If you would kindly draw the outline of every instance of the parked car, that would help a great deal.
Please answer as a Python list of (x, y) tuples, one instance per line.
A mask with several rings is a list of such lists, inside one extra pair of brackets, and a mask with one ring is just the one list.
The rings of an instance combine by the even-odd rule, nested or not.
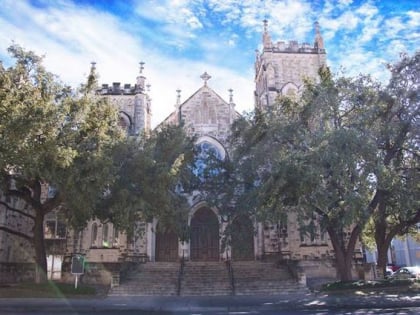
[(397, 271), (397, 270), (401, 267), (393, 263), (389, 263), (386, 265), (388, 266), (386, 267), (391, 269), (393, 273)]
[(387, 278), (391, 277), (394, 273), (394, 272), (391, 267), (388, 267), (387, 265), (385, 273), (385, 278)]
[(407, 267), (402, 267), (395, 272), (390, 277), (394, 279), (420, 279), (420, 267), (418, 266), (411, 266)]

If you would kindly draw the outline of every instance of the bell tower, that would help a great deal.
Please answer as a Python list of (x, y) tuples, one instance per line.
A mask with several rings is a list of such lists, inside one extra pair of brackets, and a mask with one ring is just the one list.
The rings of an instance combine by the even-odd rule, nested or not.
[(262, 51), (256, 50), (255, 69), (255, 108), (263, 109), (276, 103), (276, 97), (283, 95), (298, 95), (302, 90), (305, 78), (309, 78), (314, 80), (318, 80), (318, 72), (320, 68), (326, 65), (326, 53), (318, 22), (314, 23), (315, 33), (314, 44), (304, 43), (300, 44), (294, 40), (288, 42), (280, 41), (273, 43), (269, 33), (267, 20), (264, 21), (262, 40)]

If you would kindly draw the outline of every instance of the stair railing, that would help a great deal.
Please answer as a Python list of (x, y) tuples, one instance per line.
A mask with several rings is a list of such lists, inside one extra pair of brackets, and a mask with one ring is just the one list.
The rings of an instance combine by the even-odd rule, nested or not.
[(185, 263), (184, 250), (181, 258), (180, 265), (180, 266), (178, 274), (177, 285), (177, 295), (180, 296), (181, 292), (181, 283), (184, 271)]
[(228, 272), (228, 274), (231, 290), (231, 294), (234, 295), (235, 295), (235, 290), (234, 275), (232, 263), (230, 258), (228, 252), (226, 252), (226, 264)]

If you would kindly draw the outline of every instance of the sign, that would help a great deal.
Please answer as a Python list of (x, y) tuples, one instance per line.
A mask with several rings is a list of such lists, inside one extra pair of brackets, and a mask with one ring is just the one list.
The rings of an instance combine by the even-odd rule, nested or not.
[(71, 273), (74, 274), (83, 274), (84, 272), (84, 264), (85, 258), (83, 255), (79, 254), (74, 254), (72, 257), (71, 269)]

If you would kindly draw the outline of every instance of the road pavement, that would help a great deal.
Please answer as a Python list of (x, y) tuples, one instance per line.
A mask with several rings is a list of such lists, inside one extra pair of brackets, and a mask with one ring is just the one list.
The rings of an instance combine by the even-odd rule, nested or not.
[(395, 293), (385, 292), (344, 292), (332, 294), (316, 293), (292, 294), (265, 296), (224, 296), (164, 297), (158, 296), (140, 297), (136, 296), (128, 297), (81, 298), (73, 299), (35, 299), (31, 298), (19, 299), (10, 299), (0, 298), (0, 314), (59, 314), (63, 315), (72, 314), (176, 314), (229, 314), (233, 315), (246, 314), (366, 314), (418, 314), (420, 310), (420, 294), (416, 292)]

